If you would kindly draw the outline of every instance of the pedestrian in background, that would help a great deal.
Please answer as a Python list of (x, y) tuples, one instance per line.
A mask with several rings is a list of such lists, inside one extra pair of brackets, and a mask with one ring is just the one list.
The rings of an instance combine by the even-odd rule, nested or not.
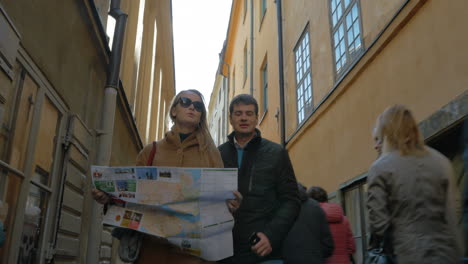
[(374, 139), (381, 150), (381, 155), (372, 165), (369, 170), (367, 207), (369, 215), (369, 225), (374, 248), (378, 246), (383, 239), (393, 251), (398, 263), (441, 263), (448, 264), (461, 262), (461, 244), (456, 238), (456, 226), (452, 199), (453, 189), (450, 181), (452, 170), (449, 160), (439, 152), (425, 145), (414, 117), (407, 107), (400, 105), (395, 105), (388, 108), (378, 117), (374, 130)]
[(319, 202), (321, 207), (325, 213), (330, 229), (332, 236), (333, 236), (334, 246), (333, 254), (328, 258), (325, 263), (336, 264), (346, 264), (350, 263), (352, 256), (356, 250), (355, 243), (351, 228), (348, 220), (344, 214), (341, 206), (337, 203), (329, 203), (327, 192), (322, 188), (318, 186), (313, 186), (308, 191), (309, 196), (313, 199)]
[(306, 188), (302, 184), (298, 183), (299, 198), (301, 202), (301, 207), (300, 212), (295, 222), (283, 243), (283, 250), (282, 248), (284, 263), (287, 264), (320, 264), (325, 263), (325, 259), (332, 255), (334, 247), (333, 240), (326, 217), (318, 202), (308, 197)]

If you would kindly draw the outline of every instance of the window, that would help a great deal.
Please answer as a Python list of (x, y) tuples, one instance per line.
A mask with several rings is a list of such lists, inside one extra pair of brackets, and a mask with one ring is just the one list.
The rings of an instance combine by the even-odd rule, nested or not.
[(354, 238), (355, 239), (356, 249), (354, 256), (356, 263), (363, 263), (365, 254), (367, 250), (367, 242), (370, 236), (369, 229), (367, 225), (367, 210), (366, 206), (367, 192), (367, 185), (364, 180), (345, 189), (343, 189), (344, 207), (345, 213), (349, 221)]
[(235, 70), (234, 68), (232, 75), (232, 87), (231, 91), (232, 89), (232, 94), (231, 98), (234, 97), (235, 93), (236, 95), (235, 88), (236, 90), (235, 75)]
[(332, 38), (335, 63), (335, 70), (338, 75), (344, 72), (345, 70), (357, 56), (362, 49), (362, 47), (359, 8), (357, 0), (330, 0), (330, 7), (332, 27)]
[(245, 20), (247, 12), (248, 4), (247, 0), (244, 0), (244, 5), (243, 9), (244, 15), (244, 23), (245, 21)]
[(262, 106), (263, 112), (266, 112), (268, 108), (268, 71), (267, 73), (268, 66), (266, 62), (265, 61), (263, 68), (262, 66), (261, 75), (261, 81), (263, 97), (262, 100)]
[(267, 8), (267, 0), (261, 0), (261, 20), (262, 22), (265, 15)]
[(297, 109), (298, 115), (298, 123), (302, 123), (308, 115), (310, 115), (313, 109), (312, 86), (311, 67), (310, 60), (310, 56), (309, 33), (307, 29), (301, 37), (298, 42), (294, 51), (295, 56), (296, 74)]
[(245, 85), (246, 79), (247, 81), (248, 69), (248, 60), (247, 47), (247, 43), (245, 43), (244, 50), (244, 73), (243, 80)]

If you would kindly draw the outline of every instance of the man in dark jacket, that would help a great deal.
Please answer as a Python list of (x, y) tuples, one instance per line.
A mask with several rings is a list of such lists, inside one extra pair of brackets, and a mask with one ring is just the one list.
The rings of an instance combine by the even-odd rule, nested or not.
[(334, 247), (334, 242), (325, 213), (321, 208), (318, 202), (312, 199), (307, 196), (306, 189), (300, 182), (298, 185), (299, 193), (299, 197), (302, 203), (300, 212), (293, 226), (289, 232), (283, 244), (283, 258), (285, 264), (320, 264), (325, 263), (326, 258), (332, 255)]
[[(234, 256), (228, 260), (223, 261), (223, 263), (260, 263), (271, 260), (281, 259), (281, 245), (293, 223), (300, 209), (297, 185), (293, 169), (287, 151), (281, 146), (261, 137), (260, 131), (256, 127), (258, 123), (258, 104), (252, 96), (246, 94), (242, 94), (235, 97), (231, 102), (229, 110), (230, 122), (234, 130), (228, 137), (228, 141), (219, 147), (224, 164), (226, 168), (238, 168), (238, 189), (243, 197), (241, 205), (234, 213), (235, 223), (233, 231), (234, 247)], [(253, 234), (258, 236), (259, 241), (253, 246), (249, 239)]]

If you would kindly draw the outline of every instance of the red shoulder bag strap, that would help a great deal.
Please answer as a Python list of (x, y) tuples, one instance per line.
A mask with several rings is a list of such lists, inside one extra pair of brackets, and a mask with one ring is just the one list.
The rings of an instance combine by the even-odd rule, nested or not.
[(152, 163), (155, 156), (157, 147), (156, 146), (156, 141), (153, 141), (153, 146), (146, 164), (148, 166), (152, 166)]

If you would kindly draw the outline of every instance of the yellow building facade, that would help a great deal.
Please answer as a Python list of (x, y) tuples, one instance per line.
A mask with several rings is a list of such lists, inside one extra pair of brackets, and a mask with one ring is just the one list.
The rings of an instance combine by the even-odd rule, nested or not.
[(468, 53), (463, 49), (468, 43), (468, 35), (463, 33), (468, 22), (468, 2), (461, 0), (447, 1), (425, 0), (387, 0), (271, 1), (234, 0), (223, 56), (223, 75), (228, 76), (230, 86), (229, 99), (240, 93), (249, 93), (255, 96), (260, 104), (259, 126), (263, 136), (284, 145), (289, 152), (298, 181), (307, 186), (319, 185), (327, 190), (331, 199), (342, 203), (351, 222), (358, 248), (355, 258), (360, 262), (366, 249), (368, 232), (365, 219), (366, 171), (376, 158), (371, 133), (376, 117), (387, 107), (397, 103), (407, 105), (415, 114), (427, 143), (439, 150), (452, 160), (456, 173), (458, 205), (458, 215), (460, 223), (467, 217), (462, 215), (461, 200), (464, 192), (468, 191), (464, 184), (467, 173), (468, 103)]
[(160, 1), (140, 0), (122, 1), (122, 10), (129, 14), (128, 25), (125, 36), (121, 70), (122, 83), (142, 139), (145, 144), (162, 138), (168, 129), (167, 111), (175, 92), (175, 79), (172, 22), (172, 1), (168, 0)]
[[(165, 121), (168, 104), (175, 92), (172, 34), (172, 18), (171, 1), (112, 1), (108, 0), (64, 1), (0, 1), (0, 221), (5, 225), (7, 241), (0, 249), (0, 263), (119, 263), (116, 253), (118, 243), (111, 235), (111, 229), (101, 225), (102, 209), (91, 197), (92, 188), (90, 170), (91, 165), (103, 165), (124, 166), (133, 165), (137, 154), (146, 143), (161, 138), (167, 128)], [(105, 30), (111, 3), (128, 15), (127, 19), (120, 72), (109, 70), (113, 55), (108, 43), (113, 38), (106, 35)], [(116, 83), (110, 82), (112, 74), (118, 77)]]

